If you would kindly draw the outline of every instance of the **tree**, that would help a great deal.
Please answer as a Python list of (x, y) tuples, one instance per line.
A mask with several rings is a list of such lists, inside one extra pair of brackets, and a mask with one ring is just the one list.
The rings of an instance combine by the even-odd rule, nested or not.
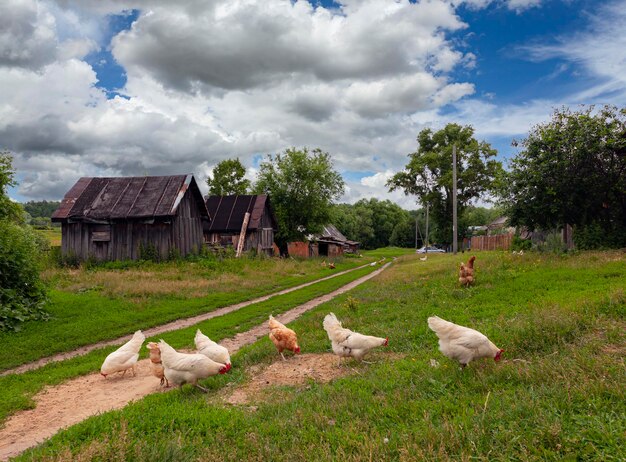
[(345, 204), (336, 205), (333, 209), (332, 221), (339, 230), (349, 239), (359, 241), (364, 249), (377, 248), (392, 245), (407, 247), (412, 247), (415, 242), (415, 213), (406, 211), (390, 201), (380, 201), (376, 199), (362, 199), (353, 205)]
[(415, 245), (415, 233), (416, 229), (415, 224), (415, 220), (406, 219), (400, 222), (395, 226), (391, 235), (389, 239), (389, 244), (393, 246), (399, 247), (410, 248)]
[(422, 203), (431, 207), (431, 216), (437, 225), (437, 230), (434, 234), (435, 240), (445, 244), (452, 242), (452, 147), (456, 144), (457, 152), (457, 193), (458, 215), (462, 216), (464, 210), (471, 202), (487, 193), (495, 191), (503, 172), (501, 163), (493, 158), (497, 155), (497, 151), (484, 141), (479, 142), (473, 137), (474, 129), (470, 126), (462, 126), (452, 123), (442, 129), (433, 133), (431, 129), (422, 129), (417, 138), (419, 150), (408, 155), (410, 159), (404, 170), (394, 175), (387, 183), (390, 190), (402, 189), (408, 195), (416, 195)]
[(521, 145), (522, 151), (513, 159), (502, 194), (512, 226), (525, 226), (531, 229), (552, 229), (568, 224), (576, 226), (575, 236), (584, 236), (590, 233), (595, 236), (589, 246), (626, 246), (626, 108), (619, 110), (615, 107), (605, 106), (596, 112), (592, 106), (574, 113), (566, 108), (555, 110), (549, 122), (535, 126), (530, 132), (527, 138), (513, 145)]
[(217, 165), (212, 171), (212, 177), (207, 178), (207, 184), (209, 187), (209, 195), (216, 195), (220, 196), (227, 195), (246, 195), (251, 187), (251, 182), (244, 178), (246, 170), (238, 158), (236, 159), (227, 159), (220, 162)]
[(335, 171), (329, 154), (316, 149), (309, 152), (307, 148), (299, 149), (289, 148), (283, 154), (269, 155), (265, 161), (261, 163), (254, 191), (258, 194), (269, 194), (278, 222), (278, 230), (275, 239), (283, 256), (288, 254), (287, 243), (294, 240), (301, 240), (305, 235), (321, 232), (322, 226), (330, 222), (332, 203), (344, 193), (344, 182), (340, 174)]
[(364, 248), (373, 249), (388, 246), (395, 227), (400, 223), (410, 219), (409, 213), (394, 203), (388, 200), (381, 201), (377, 199), (374, 198), (370, 199), (362, 199), (355, 204), (355, 210), (358, 216), (370, 216), (372, 232), (362, 236), (360, 240)]
[(473, 206), (468, 206), (465, 211), (461, 219), (462, 219), (466, 226), (486, 226), (505, 214), (504, 210), (500, 207), (489, 208)]
[(25, 210), (31, 217), (38, 218), (51, 218), (53, 214), (60, 205), (60, 201), (48, 201), (44, 200), (42, 201), (30, 201), (23, 204)]
[(39, 279), (39, 264), (41, 260), (40, 250), (37, 237), (23, 221), (23, 210), (20, 205), (11, 201), (7, 194), (6, 187), (16, 185), (14, 178), (15, 172), (12, 166), (12, 158), (7, 151), (0, 153), (0, 330), (18, 329), (21, 322), (37, 319), (45, 319), (48, 315), (42, 310), (46, 299), (44, 286)]
[(7, 188), (18, 185), (14, 178), (15, 172), (12, 166), (12, 157), (8, 151), (2, 151), (0, 154), (0, 220), (7, 220), (18, 223), (24, 223), (24, 213), (22, 207), (17, 203), (12, 201), (7, 194)]

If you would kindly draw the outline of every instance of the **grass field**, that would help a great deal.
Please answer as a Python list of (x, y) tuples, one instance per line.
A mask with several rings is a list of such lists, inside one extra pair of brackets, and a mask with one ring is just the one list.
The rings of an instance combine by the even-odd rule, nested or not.
[[(282, 295), (273, 297), (266, 301), (245, 307), (239, 310), (198, 324), (192, 327), (158, 335), (177, 348), (190, 348), (196, 328), (200, 328), (215, 341), (231, 336), (255, 326), (266, 320), (269, 314), (278, 314), (314, 298), (332, 291), (376, 269), (367, 265), (365, 268)], [(54, 385), (71, 378), (98, 370), (103, 359), (117, 347), (106, 347), (83, 356), (48, 365), (36, 370), (22, 374), (0, 377), (0, 424), (7, 416), (21, 409), (30, 409), (34, 404), (30, 397), (47, 385)], [(54, 327), (47, 323), (42, 323), (29, 327), (36, 332), (38, 328), (42, 335), (23, 336), (22, 332), (5, 336), (8, 340), (3, 345), (12, 345), (15, 358), (8, 356), (9, 348), (3, 348), (5, 361), (19, 362), (19, 358), (28, 357), (36, 359), (50, 355), (54, 349), (70, 345), (71, 338), (71, 316), (68, 316), (67, 326)], [(111, 301), (94, 296), (94, 301), (102, 306), (102, 319), (98, 320), (84, 316), (84, 313), (77, 313), (75, 318), (92, 326), (113, 324), (119, 315), (119, 310), (111, 310)], [(383, 255), (396, 255), (408, 252), (398, 249), (388, 249)], [(21, 338), (26, 338), (29, 344), (21, 344), (17, 341)], [(147, 350), (141, 350), (141, 357), (147, 357)]]
[[(328, 384), (310, 383), (303, 387), (275, 387), (251, 406), (226, 406), (214, 397), (218, 391), (248, 381), (249, 367), (277, 360), (274, 348), (266, 338), (234, 355), (232, 373), (202, 382), (212, 390), (207, 396), (190, 388), (148, 397), (121, 410), (92, 418), (58, 434), (42, 446), (26, 453), (18, 460), (266, 460), (289, 461), (334, 460), (354, 461), (369, 460), (624, 460), (626, 456), (626, 284), (625, 255), (620, 252), (588, 253), (559, 257), (527, 253), (524, 257), (482, 252), (476, 261), (477, 284), (469, 289), (460, 289), (456, 280), (459, 257), (432, 254), (426, 263), (412, 257), (400, 260), (375, 279), (305, 315), (291, 325), (299, 334), (303, 352), (328, 352), (330, 345), (320, 323), (327, 312), (334, 311), (347, 327), (373, 335), (390, 336), (390, 348), (372, 353), (373, 364), (350, 364), (345, 376)], [(479, 329), (505, 350), (503, 362), (477, 361), (464, 370), (438, 353), (436, 337), (426, 326), (426, 318), (432, 314)], [(440, 367), (432, 367), (430, 359), (438, 360)]]
[(44, 278), (51, 288), (49, 294), (50, 302), (46, 309), (51, 313), (51, 320), (44, 323), (28, 323), (18, 332), (0, 333), (0, 344), (4, 346), (0, 356), (0, 371), (56, 353), (67, 351), (103, 340), (112, 339), (143, 329), (214, 310), (218, 308), (254, 298), (321, 278), (343, 270), (357, 267), (384, 255), (391, 256), (408, 252), (392, 248), (364, 258), (345, 258), (337, 260), (336, 269), (332, 271), (320, 265), (321, 259), (302, 260), (284, 259), (204, 259), (163, 263), (117, 263), (102, 267), (71, 269), (50, 268), (44, 271)]
[(46, 229), (36, 230), (36, 232), (48, 240), (51, 246), (61, 246), (61, 227), (55, 227), (50, 229)]

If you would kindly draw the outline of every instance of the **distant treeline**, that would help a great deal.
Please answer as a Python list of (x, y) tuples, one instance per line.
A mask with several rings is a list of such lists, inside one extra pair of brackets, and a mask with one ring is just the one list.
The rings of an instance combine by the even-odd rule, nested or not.
[[(363, 199), (353, 204), (338, 204), (333, 207), (333, 224), (349, 239), (360, 242), (363, 248), (370, 249), (378, 248), (387, 246), (412, 247), (416, 246), (416, 217), (418, 230), (417, 235), (417, 246), (421, 247), (426, 237), (426, 217), (424, 209), (408, 211), (388, 200), (368, 199)], [(501, 216), (502, 212), (498, 208), (469, 207), (459, 220), (459, 238), (471, 236), (469, 226), (485, 226)], [(440, 236), (439, 228), (431, 215), (429, 226), (430, 243), (446, 244), (452, 239), (448, 236)]]
[(45, 200), (41, 201), (30, 201), (22, 204), (24, 209), (30, 216), (34, 218), (38, 217), (43, 218), (51, 218), (53, 212), (57, 209), (60, 204), (60, 201), (48, 201)]

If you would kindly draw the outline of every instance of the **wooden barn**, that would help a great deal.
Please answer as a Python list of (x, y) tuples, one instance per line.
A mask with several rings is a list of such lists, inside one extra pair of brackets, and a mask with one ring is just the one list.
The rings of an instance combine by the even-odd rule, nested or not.
[(259, 253), (274, 255), (274, 234), (277, 230), (277, 220), (272, 210), (269, 197), (265, 195), (232, 195), (230, 196), (210, 196), (206, 198), (206, 207), (212, 219), (210, 223), (206, 223), (204, 230), (205, 242), (212, 244), (218, 244), (225, 247), (233, 246), (237, 249), (241, 235), (245, 236), (241, 251), (255, 250)]
[(64, 256), (74, 256), (80, 259), (111, 260), (136, 259), (148, 257), (165, 259), (172, 255), (182, 256), (199, 251), (203, 244), (203, 223), (209, 223), (209, 216), (201, 193), (192, 174), (188, 175), (108, 178), (96, 177), (83, 177), (70, 189), (52, 217), (52, 221), (62, 223), (62, 252)]

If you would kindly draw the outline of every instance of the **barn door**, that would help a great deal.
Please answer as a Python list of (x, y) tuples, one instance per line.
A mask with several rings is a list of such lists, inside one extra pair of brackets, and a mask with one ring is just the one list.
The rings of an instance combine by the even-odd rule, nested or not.
[(271, 228), (263, 228), (261, 231), (261, 248), (264, 249), (268, 249), (273, 248), (273, 229)]

